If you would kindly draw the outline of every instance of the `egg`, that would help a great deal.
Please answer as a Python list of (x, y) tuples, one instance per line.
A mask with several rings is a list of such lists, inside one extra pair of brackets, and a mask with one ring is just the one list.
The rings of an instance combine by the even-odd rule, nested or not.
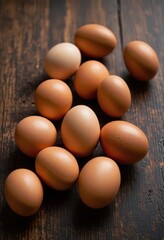
[(129, 108), (131, 103), (131, 94), (128, 86), (124, 80), (118, 76), (114, 75), (112, 75), (107, 77), (100, 83), (100, 84), (98, 88), (97, 95), (98, 102), (102, 110), (108, 115), (114, 117), (119, 117), (121, 116), (128, 111)]
[(79, 67), (81, 62), (81, 55), (80, 51), (74, 44), (67, 42), (63, 42), (57, 44), (49, 50), (45, 58), (44, 64), (44, 68), (46, 72), (48, 75), (49, 76), (54, 79), (59, 79), (65, 81), (75, 73)]
[(43, 117), (39, 116), (28, 116), (20, 121), (17, 125), (15, 129), (15, 140), (16, 144), (21, 151), (25, 154), (31, 157), (36, 157), (37, 154), (43, 149), (47, 147), (52, 146), (56, 143), (57, 136), (57, 132), (55, 126), (47, 119)]
[(109, 75), (109, 71), (108, 70), (103, 64), (99, 62), (94, 60), (90, 60), (83, 63), (77, 71), (75, 75), (74, 82), (74, 86), (75, 90), (79, 96), (85, 99), (92, 99), (96, 97), (97, 95), (97, 90), (99, 85), (103, 79)]
[(79, 194), (81, 199), (84, 204), (91, 208), (102, 208), (108, 205), (116, 196), (118, 192), (119, 191), (121, 178), (120, 171), (116, 163), (111, 159), (107, 157), (101, 156), (92, 159), (86, 163), (82, 169), (79, 176), (78, 182), (78, 186)]
[(10, 173), (6, 179), (4, 189), (6, 200), (11, 209), (17, 214), (23, 216), (30, 216), (36, 213), (39, 209), (42, 203), (43, 197), (43, 188), (41, 183), (38, 177), (35, 173), (30, 170), (26, 169), (16, 169)]
[(130, 41), (125, 47), (123, 52), (123, 56), (125, 64), (128, 70), (132, 76), (139, 80), (143, 81), (147, 81), (153, 78), (156, 74), (158, 70), (159, 66), (159, 61), (157, 56), (153, 48), (145, 42), (141, 41)]
[(63, 148), (59, 147), (48, 147), (39, 152), (39, 153), (36, 158), (35, 165), (36, 171), (39, 176), (45, 184), (46, 184), (50, 187), (57, 190), (65, 190), (70, 188), (77, 179), (79, 174), (79, 169), (78, 164), (75, 158), (70, 152)]
[(75, 44), (81, 51), (84, 55), (94, 58), (100, 58), (105, 56), (112, 52), (115, 47), (116, 47), (117, 43), (117, 42), (116, 38), (114, 34), (111, 30), (104, 26), (99, 24), (87, 24), (82, 26), (76, 31), (74, 39)]
[(37, 110), (39, 111), (41, 115), (49, 119), (53, 120), (57, 120), (62, 118), (71, 107), (73, 98), (72, 93), (68, 85), (64, 82), (60, 80), (56, 79), (50, 79), (43, 82), (39, 85), (35, 91), (35, 94), (34, 99)]
[(137, 162), (143, 159), (146, 155), (147, 154), (149, 145), (148, 140), (146, 136), (142, 130), (133, 124), (125, 121), (117, 120), (106, 124), (101, 130), (100, 137), (100, 142), (103, 150), (106, 155), (106, 156), (110, 157), (118, 162), (118, 163), (123, 164), (132, 164)]
[(80, 157), (84, 157), (88, 155), (93, 151), (97, 144), (99, 140), (100, 132), (100, 127), (98, 119), (96, 115), (92, 109), (84, 105), (77, 105), (69, 110), (64, 117), (62, 122), (61, 129), (61, 134), (62, 140), (66, 148), (72, 153), (76, 156)]

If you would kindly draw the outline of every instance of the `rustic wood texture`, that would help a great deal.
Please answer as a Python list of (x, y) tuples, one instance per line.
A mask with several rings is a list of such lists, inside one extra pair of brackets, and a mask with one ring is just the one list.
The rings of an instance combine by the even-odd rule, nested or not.
[[(43, 239), (64, 240), (68, 239), (81, 240), (152, 240), (164, 240), (164, 112), (164, 1), (158, 0), (79, 0), (33, 0), (26, 0), (22, 1), (14, 0), (0, 0), (0, 130), (1, 149), (0, 154), (0, 240), (12, 239), (17, 240), (39, 240)], [(107, 26), (114, 32), (118, 40), (118, 45), (111, 55), (101, 60), (109, 69), (111, 73), (121, 75), (127, 82), (132, 92), (132, 106), (123, 118), (141, 127), (148, 137), (150, 144), (150, 149), (143, 161), (131, 166), (120, 166), (122, 177), (121, 188), (117, 197), (106, 209), (95, 210), (89, 209), (80, 202), (76, 184), (71, 190), (64, 192), (57, 192), (45, 187), (45, 197), (41, 208), (37, 214), (28, 218), (19, 217), (10, 210), (5, 200), (3, 189), (6, 177), (14, 169), (24, 167), (34, 170), (34, 159), (30, 159), (21, 153), (16, 147), (14, 141), (14, 129), (19, 120), (29, 115), (37, 114), (34, 104), (33, 95), (35, 89), (39, 83), (48, 78), (43, 69), (43, 60), (48, 49), (57, 43), (64, 41), (73, 42), (73, 36), (78, 27), (87, 23), (99, 23)], [(158, 73), (153, 80), (148, 83), (137, 82), (128, 74), (122, 59), (122, 50), (128, 41), (137, 39), (147, 41), (157, 52), (160, 62), (160, 67)], [(89, 104), (96, 112), (102, 125), (111, 119), (101, 113), (95, 101), (82, 101), (75, 93), (74, 104), (82, 103)], [(92, 156), (85, 159), (79, 159), (79, 165), (82, 166), (90, 157), (102, 154), (99, 144)], [(58, 144), (61, 144), (60, 133), (60, 121), (56, 123), (59, 133)], [(71, 78), (67, 83), (72, 86)]]

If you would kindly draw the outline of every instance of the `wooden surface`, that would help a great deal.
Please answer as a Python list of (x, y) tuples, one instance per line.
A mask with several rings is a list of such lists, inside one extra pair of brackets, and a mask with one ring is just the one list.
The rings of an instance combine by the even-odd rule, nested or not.
[[(0, 163), (0, 239), (27, 240), (39, 240), (43, 239), (72, 240), (132, 240), (160, 240), (164, 238), (164, 112), (164, 1), (160, 0), (72, 0), (46, 0), (36, 1), (0, 0), (0, 7), (0, 138), (1, 142)], [(48, 49), (57, 43), (64, 41), (73, 41), (74, 34), (78, 27), (87, 23), (99, 23), (107, 26), (114, 32), (118, 40), (118, 45), (112, 54), (103, 59), (103, 63), (108, 67), (111, 73), (121, 76), (127, 81), (132, 93), (132, 103), (130, 111), (122, 118), (141, 127), (148, 137), (150, 144), (150, 149), (144, 160), (132, 166), (121, 166), (122, 182), (120, 191), (113, 203), (105, 209), (97, 210), (88, 209), (80, 202), (76, 185), (69, 191), (61, 193), (45, 188), (45, 197), (40, 211), (34, 216), (27, 218), (22, 218), (13, 213), (9, 208), (5, 200), (3, 190), (5, 179), (12, 170), (22, 167), (34, 169), (34, 160), (25, 156), (16, 148), (13, 136), (15, 127), (19, 120), (29, 115), (37, 114), (34, 104), (33, 95), (35, 89), (39, 83), (48, 78), (43, 69), (43, 60)], [(147, 84), (136, 82), (126, 71), (122, 57), (122, 49), (128, 41), (137, 39), (147, 41), (157, 52), (160, 62), (160, 68), (155, 78)], [(100, 117), (100, 111), (95, 101), (88, 103)], [(87, 103), (76, 96), (74, 96), (74, 104)], [(102, 125), (110, 119), (103, 114), (100, 120)], [(103, 154), (99, 145), (92, 156)], [(89, 158), (78, 160), (81, 167)], [(56, 125), (60, 133), (60, 121)], [(67, 84), (72, 85), (71, 78)], [(59, 137), (59, 145), (61, 140)]]

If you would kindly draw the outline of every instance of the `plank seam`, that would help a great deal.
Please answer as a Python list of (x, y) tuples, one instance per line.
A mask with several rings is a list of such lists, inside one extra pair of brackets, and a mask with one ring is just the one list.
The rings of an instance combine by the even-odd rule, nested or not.
[(123, 31), (121, 19), (121, 1), (119, 0), (117, 0), (117, 11), (118, 17), (119, 31), (121, 45), (121, 49), (123, 52)]

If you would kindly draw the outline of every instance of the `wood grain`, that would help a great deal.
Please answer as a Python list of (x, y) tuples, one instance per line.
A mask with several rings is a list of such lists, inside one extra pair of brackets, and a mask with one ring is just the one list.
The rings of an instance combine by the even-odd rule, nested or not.
[[(0, 240), (14, 239), (19, 240), (39, 240), (43, 239), (64, 240), (68, 239), (79, 240), (156, 240), (164, 239), (164, 112), (164, 52), (164, 30), (163, 26), (164, 20), (164, 1), (158, 0), (95, 0), (63, 0), (59, 1), (55, 0), (25, 0), (21, 1), (15, 0), (0, 0), (0, 129), (0, 139), (1, 143), (0, 162)], [(42, 207), (36, 215), (28, 218), (22, 218), (13, 213), (8, 207), (4, 197), (3, 188), (6, 177), (14, 169), (24, 167), (34, 170), (34, 159), (30, 159), (24, 155), (16, 148), (14, 140), (14, 129), (19, 120), (29, 115), (37, 114), (34, 104), (33, 95), (35, 89), (39, 83), (48, 78), (43, 69), (43, 60), (48, 49), (57, 43), (64, 41), (73, 42), (73, 36), (78, 27), (87, 23), (99, 23), (107, 26), (115, 33), (118, 42), (117, 48), (108, 56), (101, 60), (108, 68), (111, 74), (121, 75), (127, 82), (132, 92), (132, 106), (122, 119), (124, 119), (137, 125), (142, 128), (148, 137), (150, 144), (149, 154), (142, 161), (132, 166), (120, 166), (122, 177), (121, 188), (117, 197), (108, 208), (97, 210), (88, 209), (80, 202), (76, 184), (70, 191), (58, 192), (44, 187), (45, 195)], [(122, 57), (122, 51), (127, 42), (137, 39), (148, 42), (156, 51), (160, 61), (160, 69), (154, 79), (146, 84), (135, 81), (127, 72)], [(108, 121), (112, 120), (100, 111), (96, 101), (85, 101), (79, 98), (74, 92), (74, 104), (84, 103), (92, 107), (98, 116), (102, 127)], [(80, 167), (93, 156), (103, 154), (99, 144), (93, 154), (85, 159), (78, 159)], [(61, 144), (60, 133), (60, 121), (56, 123), (59, 134), (58, 144)], [(68, 80), (68, 85), (72, 87), (72, 79)]]

